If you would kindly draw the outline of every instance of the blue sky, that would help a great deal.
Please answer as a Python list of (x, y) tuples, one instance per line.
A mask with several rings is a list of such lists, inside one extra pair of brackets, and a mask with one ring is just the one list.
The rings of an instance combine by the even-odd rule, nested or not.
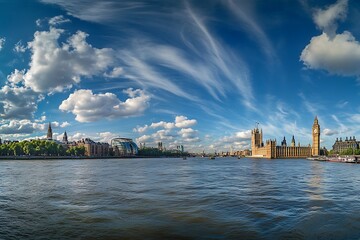
[(48, 122), (52, 123), (55, 138), (61, 138), (64, 131), (74, 140), (87, 136), (98, 141), (108, 141), (114, 137), (129, 137), (148, 146), (155, 146), (159, 140), (169, 149), (183, 144), (186, 150), (202, 152), (238, 150), (249, 148), (250, 131), (258, 121), (266, 139), (271, 138), (280, 141), (285, 135), (289, 141), (292, 135), (303, 145), (311, 144), (311, 129), (314, 117), (318, 116), (321, 127), (321, 144), (330, 149), (336, 137), (356, 136), (360, 139), (359, 77), (360, 73), (360, 4), (356, 0), (321, 1), (307, 0), (289, 1), (285, 0), (263, 1), (244, 0), (174, 1), (126, 1), (106, 0), (102, 1), (84, 0), (75, 1), (63, 0), (16, 1), (0, 0), (0, 135), (2, 139), (26, 139), (45, 136)]

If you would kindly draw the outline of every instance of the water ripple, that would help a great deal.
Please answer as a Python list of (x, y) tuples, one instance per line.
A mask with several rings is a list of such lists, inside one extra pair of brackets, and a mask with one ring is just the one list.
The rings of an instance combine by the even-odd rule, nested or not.
[(266, 160), (223, 158), (212, 161), (205, 159), (187, 158), (189, 159), (156, 159), (84, 160), (0, 161), (0, 239), (170, 239), (360, 239), (360, 204), (358, 198), (360, 191), (359, 165), (326, 163), (303, 160)]

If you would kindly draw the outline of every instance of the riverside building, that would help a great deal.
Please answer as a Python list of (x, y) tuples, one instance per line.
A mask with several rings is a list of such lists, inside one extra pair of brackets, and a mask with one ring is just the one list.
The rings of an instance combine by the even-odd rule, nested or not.
[[(113, 150), (115, 156), (136, 156), (134, 155), (138, 154), (138, 146), (129, 138), (115, 138), (111, 140), (111, 146)], [(162, 148), (162, 143), (161, 146)]]
[(360, 141), (357, 141), (355, 137), (355, 136), (351, 137), (346, 137), (344, 141), (340, 136), (340, 140), (337, 138), (332, 148), (334, 153), (340, 153), (345, 150), (352, 149), (353, 151), (359, 149), (360, 143)]
[(310, 144), (307, 146), (300, 146), (300, 142), (296, 147), (295, 139), (293, 135), (290, 147), (287, 145), (285, 136), (280, 146), (277, 146), (276, 140), (266, 140), (264, 145), (263, 138), (263, 133), (261, 128), (259, 131), (258, 127), (254, 128), (251, 132), (252, 157), (267, 158), (304, 158), (312, 156), (318, 156), (320, 153), (320, 126), (317, 117), (315, 117), (312, 129), (312, 147)]

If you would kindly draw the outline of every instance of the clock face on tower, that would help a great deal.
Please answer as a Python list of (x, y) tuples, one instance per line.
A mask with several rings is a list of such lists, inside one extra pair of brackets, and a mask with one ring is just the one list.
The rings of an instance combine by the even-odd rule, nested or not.
[(317, 129), (314, 129), (313, 133), (314, 131), (315, 135), (317, 133)]

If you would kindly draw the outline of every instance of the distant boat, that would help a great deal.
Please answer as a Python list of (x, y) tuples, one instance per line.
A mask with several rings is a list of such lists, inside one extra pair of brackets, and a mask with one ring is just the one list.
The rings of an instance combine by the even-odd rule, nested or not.
[(240, 155), (239, 157), (238, 155), (237, 159), (241, 159)]
[(214, 160), (215, 158), (216, 157), (213, 156), (209, 157), (209, 159)]

